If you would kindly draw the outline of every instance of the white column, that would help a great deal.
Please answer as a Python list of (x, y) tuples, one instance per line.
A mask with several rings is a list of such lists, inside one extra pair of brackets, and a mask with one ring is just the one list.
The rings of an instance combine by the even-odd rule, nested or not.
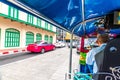
[(1, 42), (0, 47), (0, 49), (4, 49), (5, 47), (4, 48), (5, 44), (5, 28), (1, 28), (1, 39), (0, 44)]
[(56, 34), (54, 34), (53, 37), (53, 43), (56, 43)]
[(42, 41), (44, 41), (44, 36), (46, 35), (42, 33)]
[(34, 33), (34, 42), (36, 42), (36, 33)]
[(23, 28), (20, 32), (20, 47), (25, 47), (26, 45), (26, 32)]

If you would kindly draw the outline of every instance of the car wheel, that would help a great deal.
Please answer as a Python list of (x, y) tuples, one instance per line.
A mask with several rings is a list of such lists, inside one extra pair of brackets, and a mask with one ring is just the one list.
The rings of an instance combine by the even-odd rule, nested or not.
[(45, 49), (42, 49), (41, 52), (42, 54), (45, 53)]
[(75, 52), (78, 54), (80, 54), (80, 52)]
[(57, 49), (55, 48), (57, 47), (53, 47), (53, 50)]

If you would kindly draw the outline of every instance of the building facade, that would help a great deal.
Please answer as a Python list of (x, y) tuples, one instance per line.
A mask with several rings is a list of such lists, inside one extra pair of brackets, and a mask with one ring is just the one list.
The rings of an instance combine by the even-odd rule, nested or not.
[(36, 41), (42, 40), (45, 41), (52, 43), (56, 42), (56, 27), (44, 21), (39, 18), (32, 15), (24, 12), (13, 7), (0, 2), (0, 49), (16, 48), (20, 48), (28, 46), (27, 45)]
[(57, 34), (56, 35), (57, 41), (65, 41), (66, 31), (63, 30), (59, 28), (56, 28), (56, 32)]
[[(71, 36), (71, 34), (67, 32), (66, 33), (65, 40), (66, 42), (70, 42)], [(77, 41), (78, 39), (78, 37), (74, 35), (73, 36), (73, 41)]]

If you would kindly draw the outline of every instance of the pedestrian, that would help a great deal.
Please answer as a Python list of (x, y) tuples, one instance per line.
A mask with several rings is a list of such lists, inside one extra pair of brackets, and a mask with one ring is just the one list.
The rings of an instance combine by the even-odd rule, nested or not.
[(105, 48), (106, 44), (109, 40), (109, 38), (108, 34), (104, 33), (105, 34), (98, 34), (97, 37), (96, 43), (97, 43), (99, 47), (94, 48), (90, 50), (87, 54), (86, 59), (86, 63), (88, 68), (90, 72), (91, 73), (95, 73), (99, 70), (98, 69), (95, 59), (95, 55), (101, 51)]

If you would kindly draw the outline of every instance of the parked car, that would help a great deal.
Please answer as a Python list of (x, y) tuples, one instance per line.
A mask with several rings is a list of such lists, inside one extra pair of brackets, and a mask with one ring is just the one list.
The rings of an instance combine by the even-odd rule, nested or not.
[[(77, 46), (78, 45), (76, 41), (73, 41), (72, 46), (72, 48), (76, 48)], [(70, 48), (70, 43), (68, 43), (68, 48)]]
[(80, 45), (77, 45), (76, 50), (76, 51), (79, 55), (80, 51)]
[[(86, 50), (91, 50), (89, 49), (94, 48), (98, 47), (98, 44), (96, 44), (96, 38), (88, 38), (90, 39), (85, 39), (84, 48)], [(77, 44), (76, 51), (79, 55), (80, 51), (80, 42), (78, 46)]]
[[(76, 50), (77, 54), (80, 54), (80, 47), (82, 46), (78, 45), (77, 44)], [(85, 52), (87, 52), (92, 48), (89, 46), (85, 46), (84, 49)]]
[(42, 41), (38, 41), (32, 44), (30, 44), (27, 46), (27, 50), (31, 52), (36, 52), (43, 53), (47, 51), (54, 50), (55, 50), (55, 45)]
[(60, 41), (56, 43), (55, 42), (55, 47), (58, 48), (60, 48), (65, 47), (65, 43), (61, 41)]

